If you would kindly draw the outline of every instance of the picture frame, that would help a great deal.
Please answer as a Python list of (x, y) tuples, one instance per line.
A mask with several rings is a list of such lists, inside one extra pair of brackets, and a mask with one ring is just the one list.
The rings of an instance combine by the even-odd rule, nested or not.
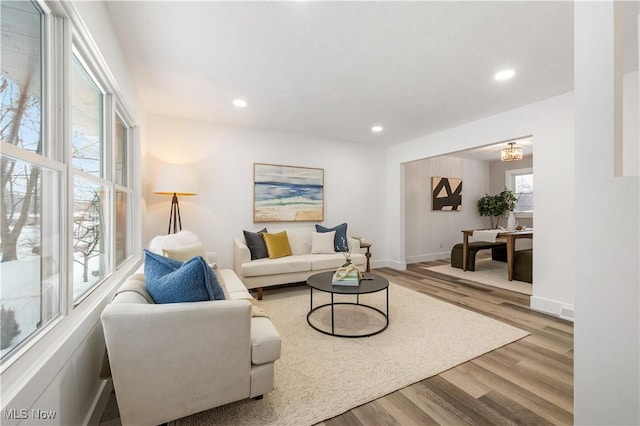
[(431, 177), (432, 210), (443, 211), (462, 211), (462, 179), (458, 178), (437, 177)]
[(259, 163), (254, 163), (254, 222), (294, 222), (311, 221), (320, 222), (324, 220), (324, 169), (318, 168)]

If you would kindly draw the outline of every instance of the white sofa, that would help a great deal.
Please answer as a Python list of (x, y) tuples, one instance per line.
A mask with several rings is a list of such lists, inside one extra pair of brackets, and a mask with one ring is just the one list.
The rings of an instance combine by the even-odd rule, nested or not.
[(281, 355), (281, 339), (272, 322), (266, 317), (260, 315), (258, 308), (252, 317), (252, 297), (233, 270), (218, 270), (226, 285), (229, 299), (190, 303), (155, 304), (144, 287), (144, 274), (134, 273), (119, 289), (112, 302), (104, 310), (101, 317), (116, 396), (123, 425), (156, 425), (241, 399), (261, 397), (274, 388), (274, 363)]
[[(313, 229), (294, 229), (285, 229), (293, 255), (274, 259), (267, 258), (251, 260), (251, 254), (244, 238), (234, 238), (234, 270), (248, 289), (258, 289), (258, 299), (262, 300), (262, 289), (269, 286), (306, 281), (308, 277), (314, 274), (327, 271), (334, 271), (345, 263), (344, 253), (340, 252), (328, 254), (312, 254), (312, 235)], [(360, 241), (349, 236), (348, 243), (350, 248), (352, 263), (357, 266), (360, 270), (364, 271), (366, 262), (365, 250), (360, 248)], [(281, 232), (282, 230), (275, 231), (269, 230), (269, 232)]]

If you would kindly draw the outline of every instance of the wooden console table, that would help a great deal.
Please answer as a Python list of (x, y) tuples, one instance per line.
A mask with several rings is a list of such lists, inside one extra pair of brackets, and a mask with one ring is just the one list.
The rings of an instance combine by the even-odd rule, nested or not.
[[(515, 240), (520, 238), (533, 239), (533, 230), (527, 230), (525, 231), (509, 231), (499, 232), (496, 237), (498, 239), (505, 240), (507, 245), (507, 258), (508, 278), (509, 282), (513, 280), (513, 261), (515, 250)], [(467, 266), (468, 244), (469, 236), (473, 235), (474, 230), (463, 230), (463, 271), (466, 271)]]

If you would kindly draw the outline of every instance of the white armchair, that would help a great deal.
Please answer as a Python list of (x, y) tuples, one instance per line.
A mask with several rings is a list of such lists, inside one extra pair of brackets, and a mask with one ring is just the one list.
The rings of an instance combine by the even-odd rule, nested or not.
[(107, 306), (101, 316), (116, 396), (123, 425), (156, 425), (241, 399), (260, 397), (272, 390), (274, 379), (274, 361), (280, 357), (280, 337), (268, 317), (252, 317), (251, 296), (232, 270), (222, 270), (218, 273), (224, 279), (230, 296), (228, 300), (188, 303), (156, 304), (146, 291), (142, 274), (133, 274), (117, 292), (112, 303)]

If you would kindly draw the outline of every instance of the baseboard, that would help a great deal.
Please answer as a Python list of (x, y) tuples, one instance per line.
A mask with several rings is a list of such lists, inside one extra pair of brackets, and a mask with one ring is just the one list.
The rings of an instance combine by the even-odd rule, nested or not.
[(92, 406), (90, 411), (84, 424), (90, 426), (98, 426), (105, 410), (110, 397), (111, 393), (113, 389), (113, 383), (111, 379), (107, 380), (104, 380), (102, 384), (99, 392)]
[(442, 252), (440, 253), (433, 253), (414, 256), (410, 256), (406, 258), (406, 263), (409, 264), (430, 261), (448, 259), (450, 256), (450, 252)]
[(406, 262), (403, 262), (395, 261), (387, 259), (388, 260), (382, 260), (372, 261), (370, 265), (372, 269), (386, 267), (398, 270), (406, 270)]
[(569, 321), (574, 321), (574, 307), (573, 305), (554, 300), (533, 296), (530, 298), (530, 305), (531, 309), (547, 314), (550, 314)]

